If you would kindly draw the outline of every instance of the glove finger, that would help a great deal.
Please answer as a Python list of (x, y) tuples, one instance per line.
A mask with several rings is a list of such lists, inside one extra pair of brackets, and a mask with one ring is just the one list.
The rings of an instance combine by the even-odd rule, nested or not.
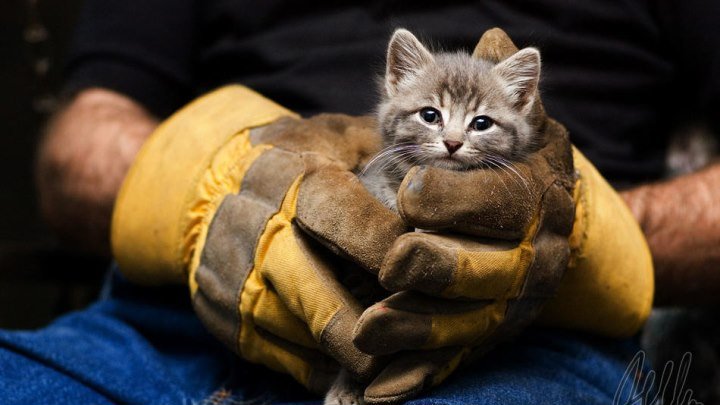
[(425, 166), (412, 168), (406, 176), (398, 191), (398, 212), (410, 224), (420, 229), (435, 230), (448, 230), (480, 236), (511, 240), (518, 240), (522, 238), (530, 224), (533, 216), (537, 209), (538, 194), (542, 192), (542, 185), (532, 179), (529, 164), (519, 163), (510, 168), (477, 170), (461, 172)]
[(374, 373), (377, 363), (373, 357), (359, 351), (352, 343), (351, 332), (363, 308), (338, 281), (330, 264), (332, 257), (322, 245), (307, 237), (293, 222), (295, 205), (300, 178), (290, 188), (279, 212), (270, 219), (258, 243), (255, 258), (255, 267), (267, 284), (271, 285), (280, 298), (292, 313), (307, 325), (315, 340), (347, 369), (359, 379), (365, 379)]
[(252, 362), (262, 364), (276, 371), (289, 374), (295, 379), (314, 393), (323, 394), (330, 388), (340, 370), (340, 365), (330, 357), (318, 351), (294, 344), (279, 337), (261, 328), (245, 328), (243, 338), (244, 344), (240, 346), (240, 353), (246, 359)]
[(384, 206), (368, 192), (355, 175), (329, 166), (325, 166), (307, 173), (303, 180), (297, 202), (297, 223), (306, 232), (336, 253), (348, 258), (376, 274), (379, 270), (383, 259), (395, 238), (407, 231), (407, 226), (399, 216)]
[(521, 288), (525, 273), (534, 256), (534, 249), (527, 238), (518, 245), (508, 242), (493, 240), (485, 240), (457, 235), (446, 235), (422, 232), (405, 233), (397, 239), (388, 253), (379, 274), (379, 280), (383, 287), (391, 291), (412, 290), (446, 298), (459, 298), (480, 300), (487, 299), (503, 299), (517, 296)]
[(453, 346), (472, 346), (491, 334), (504, 319), (507, 308), (507, 301), (461, 301), (430, 297), (412, 292), (400, 292), (366, 309), (360, 318), (353, 332), (354, 337), (353, 342), (363, 352), (378, 355), (390, 354), (405, 350), (432, 349)]
[[(251, 319), (254, 325), (284, 340), (303, 347), (316, 350), (320, 349), (319, 345), (310, 332), (307, 325), (292, 313), (282, 301), (276, 292), (261, 285), (262, 281), (257, 272), (255, 272), (249, 276), (257, 280), (248, 280), (246, 284), (242, 299), (248, 299), (248, 303), (241, 308), (245, 311), (242, 315), (245, 319)], [(244, 322), (245, 326), (249, 322)], [(256, 290), (251, 292), (248, 290)]]
[(364, 398), (367, 403), (372, 404), (401, 403), (415, 396), (424, 389), (437, 385), (444, 380), (457, 368), (469, 349), (460, 347), (452, 347), (442, 349), (427, 351), (404, 353), (390, 363), (372, 382), (366, 389), (364, 393)]

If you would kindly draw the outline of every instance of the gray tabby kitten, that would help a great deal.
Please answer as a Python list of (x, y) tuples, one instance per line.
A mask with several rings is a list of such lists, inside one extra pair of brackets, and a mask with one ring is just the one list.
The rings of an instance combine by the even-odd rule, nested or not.
[(474, 57), (464, 52), (431, 54), (408, 30), (398, 29), (391, 38), (388, 48), (384, 95), (378, 110), (379, 126), (386, 148), (367, 164), (361, 175), (361, 180), (368, 190), (387, 206), (396, 210), (396, 196), (399, 185), (411, 167), (418, 165), (428, 165), (460, 171), (482, 168), (494, 168), (512, 170), (512, 162), (521, 160), (537, 146), (536, 136), (531, 125), (533, 105), (536, 98), (541, 65), (539, 52), (533, 48), (525, 48), (498, 64)]
[[(536, 98), (540, 71), (540, 54), (535, 48), (525, 48), (499, 64), (476, 58), (464, 52), (431, 54), (408, 30), (398, 29), (392, 37), (388, 46), (384, 96), (378, 111), (379, 126), (386, 148), (367, 164), (360, 177), (366, 188), (389, 208), (396, 210), (396, 195), (400, 184), (412, 166), (427, 165), (461, 171), (487, 167), (514, 171), (511, 163), (521, 160), (537, 146), (536, 137), (531, 125), (533, 105)], [(325, 405), (357, 405), (363, 403), (363, 389), (342, 371), (325, 398)]]

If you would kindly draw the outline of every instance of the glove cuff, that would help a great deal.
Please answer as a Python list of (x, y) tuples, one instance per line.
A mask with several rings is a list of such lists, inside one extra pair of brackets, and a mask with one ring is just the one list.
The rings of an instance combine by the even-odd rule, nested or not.
[(654, 289), (654, 278), (652, 258), (643, 233), (629, 209), (622, 199), (585, 157), (577, 149), (573, 148), (574, 161), (579, 177), (575, 190), (576, 210), (575, 221), (570, 241), (572, 251), (569, 265), (558, 291), (558, 295), (544, 307), (541, 319), (544, 324), (572, 328), (614, 337), (630, 336), (641, 328), (651, 311)]
[(260, 154), (250, 145), (249, 132), (251, 128), (266, 125), (281, 117), (295, 114), (244, 86), (232, 85), (216, 90), (195, 100), (164, 121), (144, 144), (128, 173), (116, 201), (111, 228), (111, 239), (113, 254), (125, 276), (136, 282), (146, 284), (187, 283), (189, 270), (195, 251), (201, 251), (209, 221), (221, 200), (226, 194), (238, 191), (244, 172), (252, 159), (240, 159), (251, 154)]

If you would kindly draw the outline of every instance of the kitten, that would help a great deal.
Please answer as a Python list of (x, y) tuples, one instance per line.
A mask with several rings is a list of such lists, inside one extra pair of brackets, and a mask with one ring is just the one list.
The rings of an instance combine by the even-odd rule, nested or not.
[(462, 171), (483, 168), (504, 168), (526, 157), (538, 144), (531, 122), (540, 73), (540, 54), (535, 48), (525, 48), (498, 64), (474, 57), (464, 52), (433, 54), (424, 47), (411, 32), (399, 28), (391, 38), (388, 48), (384, 95), (378, 109), (379, 128), (386, 148), (367, 164), (360, 177), (367, 189), (388, 207), (396, 210), (396, 195), (400, 184), (412, 166), (427, 165)]
[[(372, 194), (390, 208), (396, 210), (396, 195), (400, 184), (412, 166), (427, 165), (462, 171), (483, 168), (508, 168), (515, 162), (523, 159), (539, 145), (531, 123), (533, 106), (536, 99), (540, 70), (540, 54), (535, 48), (526, 48), (497, 64), (461, 52), (432, 54), (407, 30), (397, 29), (389, 42), (383, 98), (378, 109), (379, 128), (385, 142), (385, 149), (371, 160), (360, 175), (361, 181)], [(343, 371), (326, 396), (325, 405), (358, 405), (363, 403), (363, 389)]]

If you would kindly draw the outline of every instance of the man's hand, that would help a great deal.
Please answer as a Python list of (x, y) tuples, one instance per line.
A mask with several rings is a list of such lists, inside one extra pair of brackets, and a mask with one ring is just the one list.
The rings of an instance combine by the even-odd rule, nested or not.
[(720, 164), (716, 164), (698, 172), (661, 183), (646, 185), (620, 193), (630, 207), (645, 233), (655, 263), (656, 291), (656, 305), (714, 304), (720, 296), (720, 203)]
[(391, 243), (407, 229), (402, 220), (368, 193), (352, 171), (380, 149), (380, 140), (371, 119), (326, 115), (303, 120), (274, 103), (241, 86), (228, 86), (198, 99), (164, 122), (143, 147), (121, 190), (114, 215), (112, 234), (113, 250), (122, 271), (132, 281), (154, 284), (174, 281), (188, 284), (196, 313), (212, 333), (243, 358), (290, 374), (310, 389), (319, 392), (326, 391), (341, 365), (357, 378), (369, 380), (377, 373), (378, 358), (361, 352), (352, 343), (352, 330), (363, 308), (338, 280), (358, 263), (376, 274)]
[(102, 89), (89, 89), (81, 92), (53, 119), (39, 149), (36, 177), (42, 214), (50, 225), (58, 234), (62, 242), (70, 248), (105, 256), (109, 255), (109, 227), (113, 205), (122, 181), (139, 148), (157, 125), (157, 120), (148, 114), (139, 104), (120, 94)]

